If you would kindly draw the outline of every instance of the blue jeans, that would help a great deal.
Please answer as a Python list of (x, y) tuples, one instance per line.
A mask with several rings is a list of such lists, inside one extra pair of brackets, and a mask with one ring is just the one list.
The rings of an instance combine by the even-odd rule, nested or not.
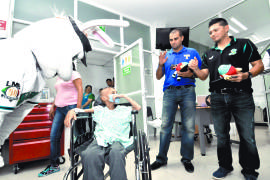
[(253, 98), (252, 93), (241, 92), (236, 94), (227, 94), (211, 93), (211, 111), (214, 124), (215, 132), (217, 136), (217, 150), (219, 165), (220, 166), (226, 169), (231, 170), (233, 169), (232, 164), (232, 155), (230, 143), (230, 134), (229, 136), (231, 115), (233, 115), (235, 120), (236, 127), (240, 138), (239, 157), (239, 162), (242, 167), (244, 172), (247, 172), (247, 174), (252, 174), (256, 175), (255, 170), (259, 168), (260, 162), (255, 140), (254, 129), (254, 115), (255, 107)]
[(55, 166), (59, 163), (57, 162), (59, 155), (60, 157), (60, 141), (61, 137), (64, 127), (64, 120), (67, 113), (70, 110), (77, 107), (76, 103), (75, 105), (70, 105), (63, 107), (57, 107), (56, 110), (52, 124), (50, 136), (50, 157), (51, 165), (53, 166)]
[(173, 125), (174, 124), (176, 112), (178, 108), (178, 104), (180, 106), (181, 118), (181, 124), (182, 122), (181, 131), (181, 148), (180, 153), (182, 157), (182, 161), (188, 161), (193, 159), (194, 155), (194, 139), (195, 123), (195, 119), (196, 103), (195, 105), (196, 98), (195, 91), (195, 87), (191, 87), (182, 89), (166, 89), (164, 92), (163, 101), (162, 118), (162, 122), (160, 136), (160, 140), (159, 153), (155, 160), (161, 163), (166, 163), (168, 159), (167, 155), (169, 148)]

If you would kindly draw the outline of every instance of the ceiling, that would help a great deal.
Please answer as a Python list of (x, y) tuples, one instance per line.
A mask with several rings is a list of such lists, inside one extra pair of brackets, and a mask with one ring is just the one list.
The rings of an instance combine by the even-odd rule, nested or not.
[[(249, 38), (258, 46), (260, 53), (270, 43), (270, 22), (269, 24), (270, 15), (269, 0), (222, 0), (224, 1), (216, 0), (138, 0), (134, 1), (120, 0), (83, 0), (102, 8), (136, 20), (142, 23), (156, 27), (175, 27), (190, 26), (190, 40), (200, 43), (207, 46), (212, 46), (213, 44), (208, 34), (208, 23), (211, 18), (217, 16), (226, 18), (229, 22), (229, 24), (238, 29), (239, 33), (230, 32), (230, 34), (236, 37)], [(233, 16), (248, 28), (246, 31), (242, 30), (229, 19)], [(257, 40), (250, 36), (253, 35), (257, 36)]]

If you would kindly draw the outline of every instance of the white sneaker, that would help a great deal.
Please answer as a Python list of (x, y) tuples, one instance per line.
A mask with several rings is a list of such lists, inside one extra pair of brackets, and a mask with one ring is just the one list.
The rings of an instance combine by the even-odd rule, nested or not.
[(3, 167), (4, 165), (4, 160), (2, 156), (0, 154), (0, 167)]
[(148, 124), (156, 128), (160, 128), (162, 123), (162, 121), (160, 119), (156, 119), (152, 121), (147, 121), (147, 125)]

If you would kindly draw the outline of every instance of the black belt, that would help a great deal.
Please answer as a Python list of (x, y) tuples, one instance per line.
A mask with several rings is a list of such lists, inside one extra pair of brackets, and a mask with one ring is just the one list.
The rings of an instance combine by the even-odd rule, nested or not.
[(183, 85), (181, 86), (170, 86), (166, 89), (183, 89), (188, 88), (194, 85)]
[(248, 92), (242, 89), (236, 88), (224, 88), (222, 89), (217, 89), (210, 91), (213, 92), (223, 94), (235, 94), (243, 92)]

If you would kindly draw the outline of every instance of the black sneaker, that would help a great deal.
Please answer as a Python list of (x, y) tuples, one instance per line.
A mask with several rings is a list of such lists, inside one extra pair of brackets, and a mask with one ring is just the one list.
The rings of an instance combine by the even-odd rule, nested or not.
[(182, 162), (184, 166), (186, 171), (190, 173), (193, 173), (194, 171), (194, 167), (192, 163), (190, 162), (192, 161), (180, 161)]
[(258, 173), (254, 170), (241, 170), (241, 173), (244, 175), (245, 179), (246, 180), (257, 180), (257, 178), (259, 174), (260, 173)]
[(38, 177), (41, 177), (49, 175), (53, 173), (61, 171), (60, 170), (60, 169), (59, 165), (55, 166), (48, 165), (45, 169), (46, 170), (44, 170), (38, 174)]
[(245, 176), (244, 174), (245, 180), (257, 180), (257, 177), (253, 175), (247, 174)]
[(166, 163), (161, 163), (157, 161), (153, 162), (155, 163), (152, 163), (150, 167), (151, 167), (151, 170), (155, 170), (158, 169), (163, 166), (167, 165), (167, 161)]
[(213, 175), (213, 179), (216, 179), (217, 180), (225, 178), (231, 171), (232, 173), (232, 170), (228, 170), (222, 167), (218, 167), (220, 168), (214, 172)]

